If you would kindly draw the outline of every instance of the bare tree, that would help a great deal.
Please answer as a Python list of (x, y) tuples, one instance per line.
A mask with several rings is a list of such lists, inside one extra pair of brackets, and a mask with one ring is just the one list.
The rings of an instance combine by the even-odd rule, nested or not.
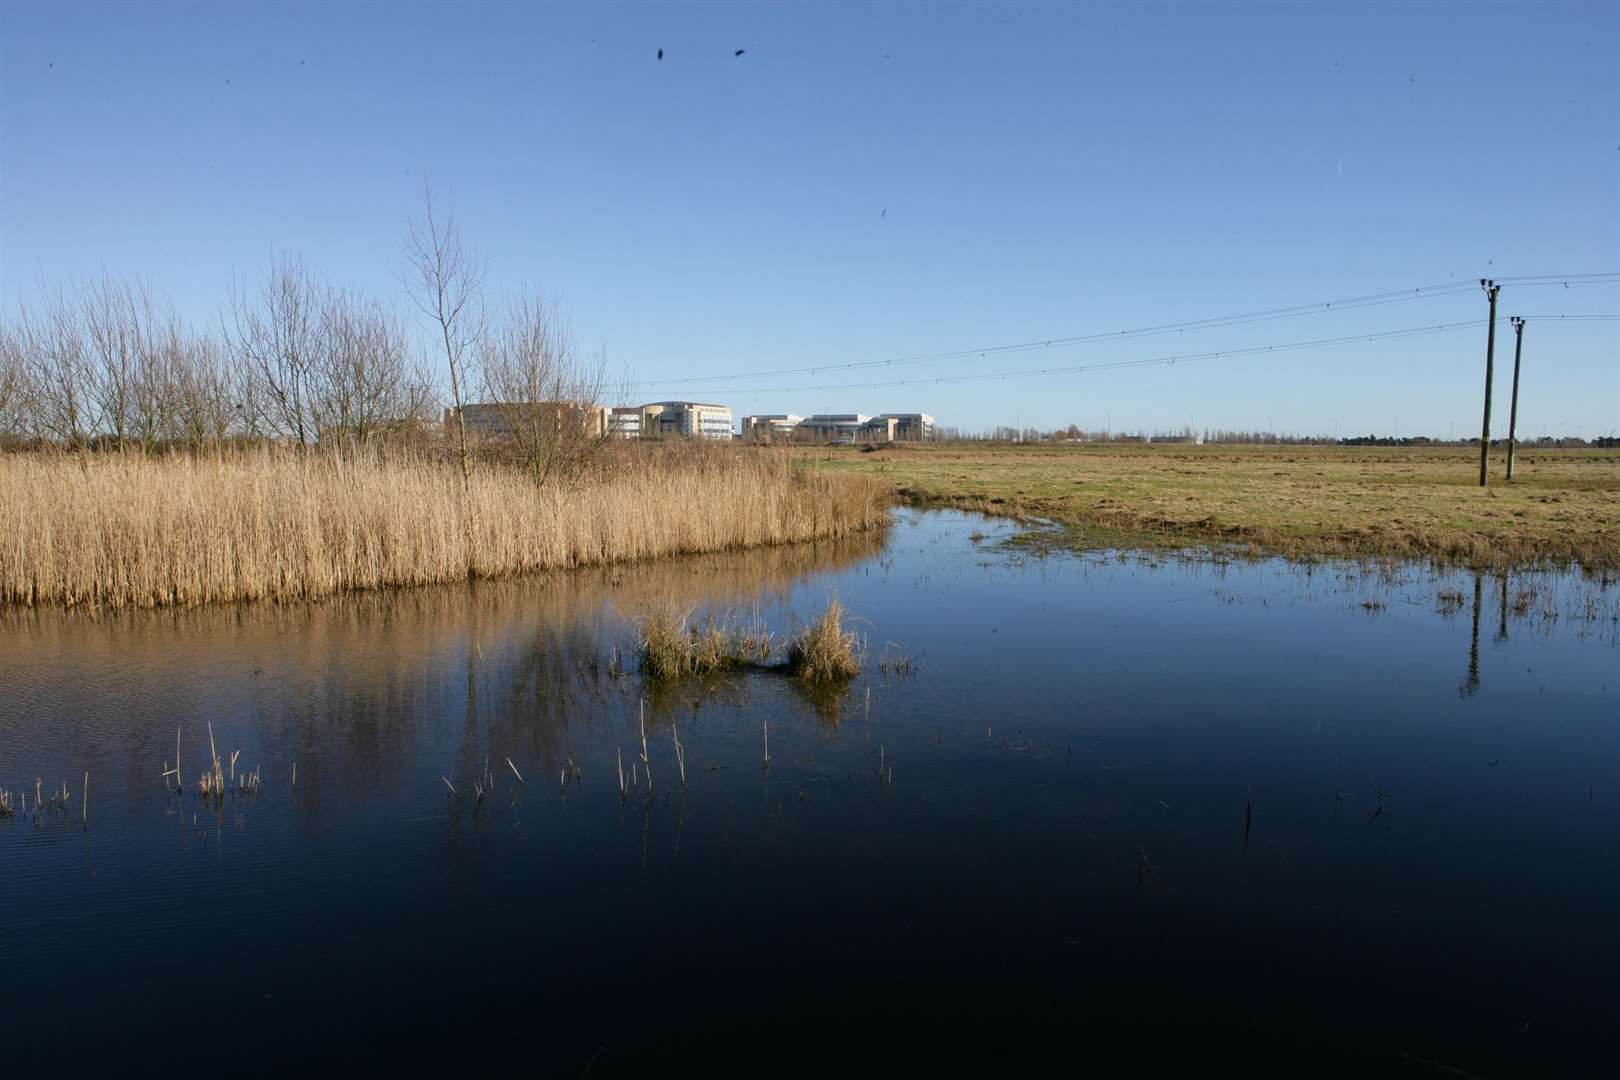
[(325, 291), (316, 284), (300, 259), (284, 259), (273, 266), (260, 287), (257, 306), (241, 295), (232, 298), (230, 344), (236, 360), (243, 366), (251, 382), (254, 419), (267, 433), (296, 439), (302, 446), (318, 440), (318, 426), (312, 411), (312, 382), (323, 363), (321, 352), (327, 346), (321, 316)]
[(552, 476), (577, 474), (608, 438), (609, 426), (603, 405), (606, 394), (605, 359), (602, 355), (587, 359), (579, 356), (555, 304), (538, 297), (520, 299), (510, 304), (496, 328), (489, 333), (482, 348), (482, 383), (487, 400), (498, 407), (501, 436), (511, 443), (537, 484), (543, 484)]
[(174, 437), (193, 449), (222, 443), (244, 419), (239, 387), (233, 378), (226, 349), (212, 336), (191, 334), (178, 341), (173, 373), (171, 413)]
[(378, 303), (341, 291), (327, 295), (322, 314), (324, 348), (311, 395), (320, 431), (362, 444), (389, 426), (422, 417), (432, 396), (429, 381), (420, 364), (412, 358), (408, 332), (398, 319)]
[(431, 188), (423, 182), (423, 218), (411, 223), (404, 246), (405, 267), (401, 277), (414, 303), (433, 325), (448, 367), (464, 487), (470, 483), (471, 469), (465, 420), (463, 390), (469, 383), (470, 368), (484, 333), (481, 300), (486, 268), (481, 258), (465, 247), (453, 213), (438, 217), (435, 212)]
[(23, 382), (23, 345), (19, 327), (10, 323), (0, 323), (0, 443), (24, 436)]
[(94, 370), (76, 310), (58, 288), (54, 293), (41, 286), (42, 300), (37, 311), (25, 305), (20, 308), (16, 330), (31, 426), (36, 434), (76, 448), (87, 446), (99, 428)]
[(131, 287), (104, 274), (101, 278), (81, 280), (76, 291), (77, 313), (81, 320), (91, 395), (94, 399), (104, 436), (116, 450), (123, 450), (129, 435), (134, 405), (133, 400), (144, 348), (139, 301)]

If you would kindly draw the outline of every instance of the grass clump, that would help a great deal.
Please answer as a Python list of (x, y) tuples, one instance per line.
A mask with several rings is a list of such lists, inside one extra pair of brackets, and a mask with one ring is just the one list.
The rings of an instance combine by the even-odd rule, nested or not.
[(789, 644), (787, 666), (790, 674), (806, 682), (823, 683), (849, 680), (861, 671), (862, 650), (858, 632), (844, 627), (844, 610), (839, 599), (832, 597), (819, 619), (805, 627)]
[(639, 649), (639, 668), (644, 676), (659, 680), (694, 675), (707, 675), (745, 667), (766, 665), (776, 646), (771, 635), (759, 625), (729, 625), (711, 616), (700, 626), (691, 622), (690, 611), (678, 612), (669, 607), (659, 607), (642, 619)]

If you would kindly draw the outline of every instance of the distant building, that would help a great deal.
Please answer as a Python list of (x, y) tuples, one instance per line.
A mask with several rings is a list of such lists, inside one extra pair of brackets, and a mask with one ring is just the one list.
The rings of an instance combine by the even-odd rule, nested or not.
[(881, 414), (880, 419), (895, 421), (895, 427), (891, 438), (901, 441), (921, 441), (931, 439), (934, 434), (935, 422), (933, 416), (923, 413), (891, 414)]
[(871, 418), (864, 414), (815, 414), (801, 421), (797, 427), (797, 433), (809, 441), (836, 444), (849, 444), (860, 441), (863, 428)]
[(871, 417), (861, 427), (858, 435), (860, 442), (871, 443), (882, 443), (896, 441), (897, 423), (895, 418), (887, 416)]
[(745, 416), (741, 423), (741, 437), (746, 440), (760, 442), (784, 442), (792, 440), (796, 429), (804, 418), (791, 414), (766, 414)]
[(636, 439), (641, 437), (642, 431), (643, 410), (641, 406), (613, 407), (608, 413), (608, 431), (610, 435), (617, 438)]
[(682, 401), (667, 401), (612, 409), (607, 412), (605, 422), (609, 433), (615, 437), (652, 439), (673, 437), (727, 440), (733, 438), (732, 415), (728, 406)]
[(893, 413), (874, 416), (858, 413), (844, 414), (816, 414), (801, 420), (786, 414), (745, 418), (745, 436), (758, 439), (767, 432), (773, 440), (779, 440), (790, 431), (793, 440), (833, 444), (880, 443), (899, 441), (922, 441), (933, 437), (935, 428), (933, 416), (922, 413)]

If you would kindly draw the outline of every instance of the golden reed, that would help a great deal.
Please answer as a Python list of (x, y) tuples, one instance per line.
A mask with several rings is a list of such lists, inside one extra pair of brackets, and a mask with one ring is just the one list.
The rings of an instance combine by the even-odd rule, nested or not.
[(537, 487), (517, 469), (487, 464), (475, 472), (464, 497), (459, 468), (444, 457), (412, 453), (300, 454), (261, 448), (192, 456), (32, 453), (0, 454), (0, 603), (154, 607), (262, 599), (299, 600), (358, 590), (499, 576), (839, 537), (881, 525), (886, 520), (887, 490), (876, 479), (816, 474), (794, 467), (784, 454), (737, 449), (691, 454), (622, 454), (594, 480)]

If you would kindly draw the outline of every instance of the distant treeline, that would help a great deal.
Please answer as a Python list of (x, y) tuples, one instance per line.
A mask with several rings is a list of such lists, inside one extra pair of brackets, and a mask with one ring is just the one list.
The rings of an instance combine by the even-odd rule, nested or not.
[(106, 276), (47, 289), (0, 321), (0, 442), (119, 450), (206, 445), (232, 440), (279, 439), (306, 445), (332, 441), (368, 441), (381, 432), (427, 419), (437, 402), (430, 377), (402, 319), (378, 301), (319, 282), (300, 262), (288, 260), (275, 265), (255, 292), (230, 298), (215, 329), (191, 326), (146, 286)]

